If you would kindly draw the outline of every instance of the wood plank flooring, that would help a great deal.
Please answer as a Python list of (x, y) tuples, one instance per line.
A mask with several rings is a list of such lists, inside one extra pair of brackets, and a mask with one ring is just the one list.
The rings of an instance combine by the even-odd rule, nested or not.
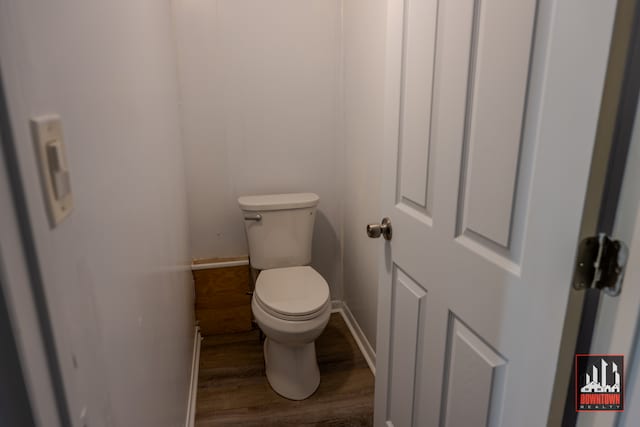
[(206, 337), (202, 342), (197, 400), (196, 423), (198, 427), (215, 426), (372, 426), (374, 378), (340, 314), (334, 313), (321, 337), (315, 342), (321, 375), (321, 383), (314, 395), (304, 401), (291, 401), (276, 394), (269, 386), (265, 374), (262, 347), (256, 330), (247, 332)]

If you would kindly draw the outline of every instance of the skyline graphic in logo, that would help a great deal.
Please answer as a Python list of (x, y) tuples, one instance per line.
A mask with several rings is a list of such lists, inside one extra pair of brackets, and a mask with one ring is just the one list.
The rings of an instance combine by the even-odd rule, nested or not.
[(624, 355), (617, 355), (579, 354), (576, 358), (576, 411), (622, 411), (624, 403), (623, 394), (623, 383)]

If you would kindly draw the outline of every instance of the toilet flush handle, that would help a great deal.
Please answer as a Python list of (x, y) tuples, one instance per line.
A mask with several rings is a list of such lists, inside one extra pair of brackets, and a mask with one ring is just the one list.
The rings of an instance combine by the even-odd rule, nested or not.
[(254, 214), (244, 214), (244, 220), (253, 221), (261, 221), (262, 217), (262, 215), (258, 213)]

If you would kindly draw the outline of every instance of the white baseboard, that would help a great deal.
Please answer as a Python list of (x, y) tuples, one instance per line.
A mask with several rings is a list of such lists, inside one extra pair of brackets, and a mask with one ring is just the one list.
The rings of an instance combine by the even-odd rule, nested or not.
[(374, 376), (376, 372), (375, 368), (376, 354), (349, 308), (343, 301), (337, 300), (332, 300), (332, 312), (341, 314), (354, 339)]
[(198, 383), (200, 352), (201, 342), (202, 338), (198, 326), (196, 326), (194, 333), (193, 358), (192, 357), (191, 375), (186, 419), (184, 427), (195, 427), (196, 401)]

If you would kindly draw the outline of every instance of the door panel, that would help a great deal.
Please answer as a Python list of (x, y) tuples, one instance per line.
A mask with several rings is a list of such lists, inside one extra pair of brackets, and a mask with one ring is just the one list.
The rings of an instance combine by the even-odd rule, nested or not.
[(416, 338), (422, 335), (422, 326), (424, 322), (424, 312), (426, 304), (426, 290), (398, 268), (394, 272), (391, 340), (392, 344), (389, 387), (389, 395), (396, 397), (388, 403), (389, 421), (391, 426), (408, 426), (412, 425), (414, 410), (414, 392), (416, 373), (416, 362), (421, 359), (420, 343)]
[(494, 1), (465, 2), (463, 7), (452, 8), (451, 21), (467, 23), (467, 32), (462, 39), (455, 27), (442, 29), (448, 55), (446, 61), (461, 70), (448, 79), (450, 87), (458, 87), (450, 92), (454, 100), (450, 105), (447, 126), (455, 126), (457, 133), (451, 133), (452, 138), (462, 141), (462, 146), (456, 232), (459, 242), (484, 257), (518, 274), (527, 196), (532, 147), (522, 147), (522, 132), (536, 1), (510, 2)]
[[(594, 1), (563, 0), (562, 7), (551, 0), (462, 0), (390, 0), (388, 9), (383, 214), (393, 219), (393, 239), (381, 253), (375, 419), (376, 426), (539, 426), (545, 424), (570, 281), (606, 61), (614, 7)], [(535, 22), (538, 27), (536, 44), (532, 44)]]
[(465, 26), (472, 28), (470, 41), (451, 41), (459, 49), (470, 53), (468, 71), (467, 86), (464, 146), (465, 166), (462, 171), (463, 187), (461, 197), (464, 201), (462, 221), (462, 232), (468, 231), (503, 247), (509, 247), (509, 235), (520, 145), (535, 8), (535, 0), (523, 0), (516, 2), (509, 0), (475, 0), (461, 3), (458, 21), (467, 23), (470, 14), (474, 11), (472, 23)]
[(435, 50), (437, 0), (407, 1), (405, 20), (403, 65), (401, 105), (401, 126), (398, 139), (400, 164), (398, 168), (398, 202), (405, 204), (430, 218), (432, 195), (429, 188), (431, 146), (430, 141), (432, 96)]
[(504, 384), (507, 366), (507, 361), (453, 315), (450, 315), (449, 331), (447, 351), (447, 367), (443, 390), (444, 408), (444, 426), (449, 427), (467, 425), (498, 425), (499, 418), (502, 411)]

